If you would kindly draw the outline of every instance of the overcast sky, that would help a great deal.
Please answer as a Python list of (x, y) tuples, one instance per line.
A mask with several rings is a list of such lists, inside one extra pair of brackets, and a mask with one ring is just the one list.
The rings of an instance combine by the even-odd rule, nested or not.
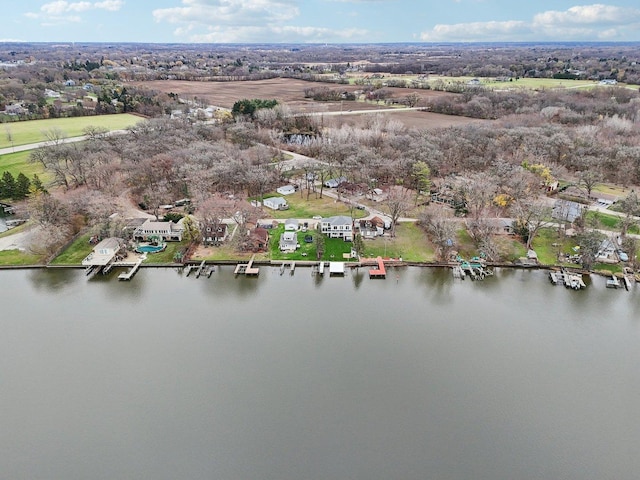
[(2, 27), (0, 31), (0, 41), (74, 42), (145, 42), (168, 43), (182, 42), (229, 43), (351, 43), (403, 42), (530, 41), (640, 41), (640, 2), (636, 0), (616, 0), (604, 3), (556, 0), (222, 0), (52, 0), (2, 0)]

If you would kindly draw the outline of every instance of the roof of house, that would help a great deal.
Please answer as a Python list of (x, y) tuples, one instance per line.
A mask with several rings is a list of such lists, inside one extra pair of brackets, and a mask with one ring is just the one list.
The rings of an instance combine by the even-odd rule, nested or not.
[(117, 250), (120, 246), (120, 242), (118, 238), (114, 237), (108, 237), (99, 242), (94, 248), (94, 251), (97, 251), (103, 249)]
[(281, 241), (290, 242), (295, 241), (293, 242), (297, 242), (297, 234), (294, 232), (283, 232), (281, 236)]
[(171, 221), (167, 222), (163, 221), (158, 221), (147, 219), (139, 228), (140, 230), (147, 231), (182, 231), (182, 226), (175, 224)]
[(299, 220), (294, 218), (289, 218), (291, 219), (286, 219), (284, 223), (286, 227), (286, 225), (293, 225), (298, 226), (299, 224)]
[(322, 219), (322, 223), (324, 224), (328, 224), (332, 226), (337, 225), (351, 225), (352, 223), (352, 218), (347, 216), (339, 215), (341, 216), (336, 216), (324, 218)]
[(278, 193), (285, 194), (290, 194), (295, 192), (295, 187), (292, 185), (283, 185), (285, 186), (278, 187), (276, 190)]
[(268, 230), (260, 227), (257, 227), (251, 231), (251, 236), (262, 240), (267, 241), (269, 237), (269, 233)]
[(267, 203), (267, 202), (273, 205), (286, 205), (287, 203), (285, 199), (281, 197), (270, 197), (264, 199), (263, 203)]
[(571, 222), (575, 221), (578, 218), (582, 215), (583, 211), (586, 207), (585, 205), (579, 203), (566, 200), (557, 200), (553, 206), (552, 215), (553, 218), (564, 220)]

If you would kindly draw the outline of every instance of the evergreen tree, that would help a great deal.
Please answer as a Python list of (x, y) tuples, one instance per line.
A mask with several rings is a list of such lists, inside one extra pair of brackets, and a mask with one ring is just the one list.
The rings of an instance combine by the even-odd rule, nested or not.
[(48, 192), (41, 180), (39, 178), (37, 174), (34, 174), (32, 179), (31, 180), (31, 191), (41, 192), (44, 193), (48, 193)]
[(14, 192), (12, 199), (16, 200), (20, 200), (24, 199), (28, 196), (30, 188), (31, 182), (27, 176), (20, 172), (16, 180)]
[(5, 171), (0, 179), (0, 198), (13, 198), (15, 193), (16, 184), (15, 179), (11, 173), (7, 171)]

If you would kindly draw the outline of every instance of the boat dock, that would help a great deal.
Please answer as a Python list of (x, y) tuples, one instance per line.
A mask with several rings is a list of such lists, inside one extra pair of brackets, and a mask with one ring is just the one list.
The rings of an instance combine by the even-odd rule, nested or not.
[(377, 264), (377, 268), (373, 268), (369, 270), (369, 277), (373, 279), (374, 278), (386, 278), (386, 268), (383, 261), (382, 257), (378, 256), (376, 259)]
[[(135, 274), (143, 262), (146, 258), (146, 255), (144, 255), (140, 257), (138, 261), (133, 264), (131, 268), (126, 272), (121, 273), (118, 277), (119, 280), (127, 280), (125, 281), (131, 280), (131, 279)], [(123, 263), (119, 263), (120, 266)]]
[(196, 278), (199, 278), (202, 273), (204, 268), (205, 268), (206, 261), (203, 260), (197, 269), (196, 276)]
[(235, 275), (243, 274), (249, 276), (257, 276), (259, 273), (259, 267), (252, 267), (255, 257), (253, 254), (250, 260), (247, 264), (238, 264), (235, 269), (234, 272)]
[(465, 274), (464, 270), (459, 266), (461, 265), (455, 265), (452, 269), (454, 278), (464, 280), (465, 278)]
[(549, 271), (549, 279), (553, 285), (563, 285), (567, 288), (571, 288), (577, 290), (586, 288), (586, 285), (583, 280), (581, 274), (576, 273), (572, 273), (565, 270), (559, 271)]
[(612, 275), (611, 278), (607, 279), (606, 284), (606, 288), (612, 288), (616, 289), (621, 287), (621, 285), (619, 279), (614, 275)]

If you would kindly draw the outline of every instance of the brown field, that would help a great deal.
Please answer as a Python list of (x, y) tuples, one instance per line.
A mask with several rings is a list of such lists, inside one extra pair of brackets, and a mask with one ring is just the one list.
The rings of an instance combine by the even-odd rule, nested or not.
[[(442, 128), (462, 126), (476, 123), (486, 121), (472, 118), (434, 113), (430, 112), (411, 110), (409, 111), (405, 110), (396, 112), (383, 112), (379, 114), (386, 118), (399, 121), (407, 128), (426, 129)], [(356, 127), (365, 127), (370, 120), (371, 115), (355, 114), (344, 114), (340, 116), (325, 117), (324, 125), (336, 127), (346, 124)]]
[[(366, 125), (368, 115), (356, 114), (349, 114), (350, 111), (375, 110), (386, 108), (383, 104), (360, 101), (326, 102), (317, 102), (304, 97), (304, 90), (308, 88), (328, 86), (326, 87), (343, 91), (353, 91), (360, 90), (362, 86), (328, 84), (288, 78), (276, 78), (254, 81), (218, 82), (166, 81), (131, 82), (133, 85), (167, 93), (175, 93), (185, 98), (196, 98), (210, 105), (214, 105), (230, 109), (237, 100), (253, 98), (276, 99), (281, 103), (290, 106), (294, 111), (308, 113), (335, 112), (344, 112), (342, 116), (325, 116), (325, 124), (338, 126), (344, 124), (359, 126)], [(385, 112), (381, 114), (402, 122), (406, 127), (424, 129), (466, 125), (480, 121), (464, 117), (444, 115), (435, 113), (405, 110), (396, 112)], [(455, 94), (431, 90), (404, 88), (388, 88), (392, 93), (392, 98), (400, 99), (412, 93), (418, 94), (421, 98), (420, 105), (427, 105), (431, 100), (445, 96), (450, 96)]]

